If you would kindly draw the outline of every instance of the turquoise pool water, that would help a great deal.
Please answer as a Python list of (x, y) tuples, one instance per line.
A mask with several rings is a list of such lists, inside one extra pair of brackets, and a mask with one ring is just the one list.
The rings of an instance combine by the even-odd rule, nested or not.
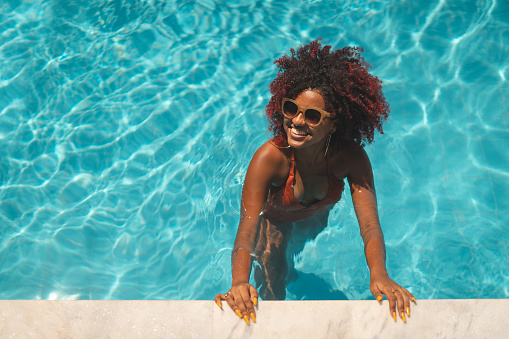
[[(269, 97), (268, 85), (278, 71), (271, 61), (296, 46), (319, 37), (335, 48), (353, 44), (363, 46), (374, 73), (384, 80), (384, 91), (393, 110), (384, 131), (367, 150), (374, 167), (380, 214), (388, 251), (387, 266), (392, 277), (420, 298), (509, 298), (509, 163), (507, 159), (509, 140), (509, 7), (505, 1), (210, 1), (101, 1), (35, 0), (27, 2), (11, 0), (0, 3), (0, 299), (212, 299), (215, 294), (229, 289), (230, 255), (238, 221), (240, 193), (244, 175), (252, 154), (268, 138), (264, 109)], [(332, 211), (328, 227), (295, 258), (300, 277), (289, 286), (288, 299), (370, 298), (368, 273), (349, 193)]]

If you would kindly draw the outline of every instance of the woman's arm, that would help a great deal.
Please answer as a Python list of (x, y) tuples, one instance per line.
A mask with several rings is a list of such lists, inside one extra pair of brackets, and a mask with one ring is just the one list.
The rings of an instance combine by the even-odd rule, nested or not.
[(398, 308), (398, 313), (403, 320), (406, 321), (404, 309), (409, 316), (410, 312), (410, 300), (416, 301), (412, 294), (389, 278), (385, 264), (386, 256), (384, 239), (379, 220), (376, 196), (371, 165), (368, 157), (365, 151), (360, 148), (350, 153), (348, 179), (353, 203), (355, 211), (359, 224), (361, 236), (363, 240), (366, 259), (370, 272), (370, 289), (377, 300), (381, 301), (383, 298), (382, 293), (386, 296), (389, 301), (389, 306), (392, 317), (396, 320), (396, 304)]
[(249, 324), (249, 314), (254, 322), (255, 316), (254, 304), (257, 305), (258, 294), (255, 288), (249, 282), (252, 260), (252, 253), (254, 253), (255, 243), (263, 211), (271, 185), (280, 183), (282, 170), (284, 166), (284, 155), (268, 142), (255, 152), (247, 171), (242, 192), (240, 221), (232, 253), (232, 288), (224, 295), (220, 294), (216, 295), (215, 301), (221, 307), (221, 300), (226, 300), (231, 309)]

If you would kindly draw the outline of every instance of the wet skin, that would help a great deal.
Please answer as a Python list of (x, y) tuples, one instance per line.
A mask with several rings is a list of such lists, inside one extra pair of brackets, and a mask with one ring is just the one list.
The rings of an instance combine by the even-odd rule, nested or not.
[[(221, 301), (226, 301), (235, 313), (249, 324), (249, 316), (254, 322), (255, 316), (255, 308), (259, 295), (257, 290), (249, 282), (252, 263), (251, 253), (255, 254), (261, 266), (261, 274), (255, 271), (255, 280), (261, 279), (261, 290), (263, 298), (280, 298), (285, 296), (283, 290), (288, 280), (288, 270), (286, 258), (287, 242), (291, 233), (292, 223), (276, 223), (264, 218), (262, 213), (271, 187), (278, 187), (285, 184), (289, 174), (291, 165), (289, 156), (294, 150), (295, 172), (293, 191), (296, 200), (304, 204), (311, 204), (324, 198), (328, 191), (327, 168), (327, 161), (324, 155), (326, 141), (330, 133), (335, 133), (334, 120), (326, 118), (317, 126), (309, 126), (300, 111), (293, 119), (284, 119), (284, 126), (291, 149), (279, 148), (269, 141), (260, 147), (254, 155), (247, 171), (242, 192), (241, 217), (232, 255), (232, 286), (228, 294), (216, 294), (215, 301), (221, 307)], [(371, 164), (364, 150), (360, 147), (343, 148), (330, 154), (330, 159), (332, 174), (340, 180), (347, 178), (364, 245), (366, 259), (370, 272), (370, 289), (376, 299), (381, 302), (384, 294), (389, 302), (389, 312), (396, 321), (396, 312), (405, 321), (410, 312), (410, 300), (416, 300), (408, 291), (389, 278), (385, 265), (385, 245), (379, 221)], [(306, 90), (293, 99), (301, 107), (313, 107), (325, 110), (325, 101), (318, 91)]]

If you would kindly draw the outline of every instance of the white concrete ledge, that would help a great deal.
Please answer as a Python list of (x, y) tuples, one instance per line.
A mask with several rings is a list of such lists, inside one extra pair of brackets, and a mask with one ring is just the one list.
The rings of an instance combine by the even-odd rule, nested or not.
[(0, 301), (0, 333), (2, 338), (172, 338), (375, 338), (508, 338), (509, 299), (486, 299), (482, 300), (423, 300), (412, 306), (411, 315), (405, 323), (400, 319), (395, 323), (390, 316), (386, 299), (381, 305), (375, 301), (260, 301), (256, 316), (257, 322), (248, 326), (228, 309), (221, 310), (211, 301), (5, 301)]

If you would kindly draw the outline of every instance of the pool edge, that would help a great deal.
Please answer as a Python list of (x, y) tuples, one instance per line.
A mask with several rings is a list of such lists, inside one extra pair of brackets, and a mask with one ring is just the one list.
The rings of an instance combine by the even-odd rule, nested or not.
[(419, 300), (411, 306), (411, 313), (405, 324), (399, 317), (395, 323), (390, 315), (387, 300), (380, 303), (373, 301), (260, 301), (256, 317), (258, 322), (247, 325), (223, 305), (224, 310), (219, 309), (213, 301), (146, 301), (142, 300), (120, 301), (102, 301), (98, 300), (62, 301), (0, 300), (0, 332), (3, 336), (49, 338), (59, 337), (86, 338), (250, 338), (324, 338), (328, 337), (359, 338), (389, 337), (394, 338), (459, 338), (504, 338), (507, 334), (506, 318), (509, 313), (509, 299), (445, 299), (441, 300)]

